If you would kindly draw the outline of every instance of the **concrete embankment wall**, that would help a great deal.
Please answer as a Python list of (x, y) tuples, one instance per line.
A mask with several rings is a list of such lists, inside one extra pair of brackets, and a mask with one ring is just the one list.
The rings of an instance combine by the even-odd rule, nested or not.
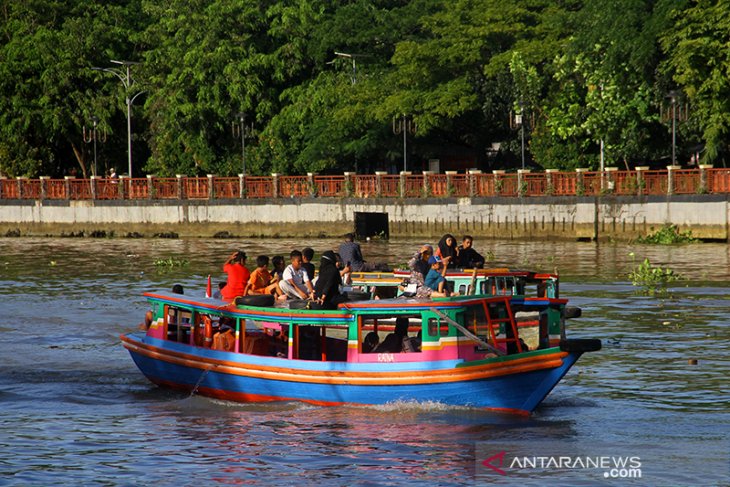
[(661, 197), (577, 197), (503, 198), (358, 199), (354, 198), (332, 199), (316, 198), (257, 200), (123, 200), (115, 201), (0, 200), (0, 235), (49, 236), (103, 234), (121, 236), (133, 233), (148, 237), (163, 233), (175, 233), (180, 236), (211, 237), (220, 232), (242, 237), (307, 236), (322, 237), (337, 236), (354, 229), (355, 214), (367, 213), (386, 214), (390, 237), (438, 237), (447, 232), (459, 235), (470, 233), (481, 238), (600, 239), (627, 240), (656, 231), (666, 223), (677, 224), (682, 231), (691, 230), (697, 238), (728, 241), (728, 198), (724, 195), (677, 195)]

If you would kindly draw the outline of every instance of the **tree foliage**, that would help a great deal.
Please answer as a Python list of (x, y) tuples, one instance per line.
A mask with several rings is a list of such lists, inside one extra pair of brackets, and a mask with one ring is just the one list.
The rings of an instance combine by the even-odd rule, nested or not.
[(133, 107), (132, 128), (136, 174), (234, 175), (241, 171), (241, 137), (231, 129), (242, 112), (253, 130), (246, 132), (246, 167), (248, 174), (365, 171), (395, 167), (402, 154), (402, 138), (393, 133), (393, 120), (405, 114), (414, 120), (416, 132), (409, 135), (409, 158), (418, 169), (430, 158), (467, 158), (483, 170), (510, 165), (519, 151), (520, 132), (510, 122), (511, 115), (523, 110), (528, 156), (535, 165), (554, 168), (597, 167), (602, 141), (606, 165), (633, 165), (665, 160), (671, 146), (669, 124), (661, 116), (668, 90), (680, 91), (691, 118), (681, 121), (678, 140), (680, 156), (704, 145), (703, 161), (724, 164), (730, 127), (730, 5), (710, 0), (517, 0), (507, 3), (494, 0), (171, 0), (162, 3), (149, 0), (86, 1), (74, 0), (0, 0), (0, 173), (9, 176), (92, 174), (92, 157), (83, 133), (93, 115), (108, 138), (99, 146), (100, 170), (127, 167), (125, 88), (117, 77), (91, 67), (111, 68), (110, 60), (134, 60), (135, 93), (142, 90)]

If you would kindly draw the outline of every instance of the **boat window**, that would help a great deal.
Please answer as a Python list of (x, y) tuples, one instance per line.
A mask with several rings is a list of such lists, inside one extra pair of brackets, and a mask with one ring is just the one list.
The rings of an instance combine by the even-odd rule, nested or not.
[(463, 324), (471, 332), (480, 337), (487, 337), (489, 333), (487, 320), (483, 306), (479, 305), (480, 306), (469, 306), (465, 311)]
[[(381, 316), (377, 317), (373, 316), (360, 318), (360, 353), (366, 353), (384, 352), (386, 351), (383, 347), (390, 348), (394, 343), (396, 321), (391, 315), (386, 317)], [(404, 352), (420, 352), (422, 323), (421, 314), (407, 316), (399, 315), (399, 319), (405, 318), (409, 320), (408, 334), (409, 342), (409, 349), (406, 350), (404, 341)], [(394, 353), (392, 349), (389, 353)]]
[(164, 313), (167, 327), (167, 339), (173, 341), (183, 342), (188, 338), (192, 319), (192, 312), (186, 309), (167, 305), (166, 304)]
[(502, 295), (511, 295), (520, 290), (516, 290), (517, 286), (515, 282), (515, 278), (512, 276), (491, 276), (482, 282), (480, 288), (480, 294), (495, 295), (493, 296)]
[(428, 318), (428, 335), (431, 337), (440, 337), (448, 335), (448, 324), (443, 320), (439, 318)]

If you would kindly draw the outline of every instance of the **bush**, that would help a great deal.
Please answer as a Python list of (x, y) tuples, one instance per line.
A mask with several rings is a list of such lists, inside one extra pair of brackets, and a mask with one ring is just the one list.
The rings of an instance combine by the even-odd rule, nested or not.
[(634, 267), (628, 276), (634, 286), (642, 286), (644, 294), (653, 296), (656, 295), (665, 295), (667, 292), (667, 287), (669, 283), (678, 281), (682, 279), (680, 275), (675, 273), (670, 268), (663, 269), (659, 267), (652, 266), (647, 257), (639, 266)]
[(691, 231), (683, 232), (679, 232), (678, 227), (675, 225), (667, 224), (655, 233), (642, 237), (637, 237), (637, 242), (641, 243), (667, 245), (683, 243), (690, 243), (697, 242), (697, 239), (693, 237)]

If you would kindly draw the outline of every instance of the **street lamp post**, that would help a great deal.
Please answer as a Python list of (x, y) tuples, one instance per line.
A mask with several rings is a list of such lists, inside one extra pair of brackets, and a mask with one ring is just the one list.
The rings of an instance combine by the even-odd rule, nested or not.
[(131, 108), (134, 101), (138, 96), (144, 93), (144, 91), (137, 92), (136, 94), (130, 96), (132, 89), (135, 85), (135, 81), (131, 76), (131, 66), (140, 63), (131, 61), (123, 61), (111, 60), (111, 62), (122, 66), (126, 69), (110, 68), (92, 67), (93, 70), (101, 71), (110, 73), (116, 76), (122, 83), (125, 89), (127, 111), (128, 167), (129, 177), (132, 177), (132, 152), (131, 129)]
[(678, 91), (674, 90), (670, 90), (666, 96), (670, 99), (672, 114), (671, 112), (672, 124), (672, 165), (676, 165), (676, 133), (677, 103), (679, 95)]
[(407, 133), (415, 134), (417, 129), (416, 123), (411, 119), (406, 116), (407, 115), (403, 113), (401, 117), (393, 119), (393, 133), (397, 135), (402, 133), (403, 137), (403, 171), (407, 171)]
[(87, 134), (85, 125), (82, 130), (83, 134), (83, 139), (85, 143), (91, 143), (93, 140), (93, 149), (94, 159), (93, 172), (93, 176), (98, 176), (97, 165), (97, 126), (100, 119), (96, 116), (92, 116), (91, 121), (93, 125), (91, 131)]
[(362, 55), (347, 53), (338, 52), (334, 52), (335, 56), (341, 58), (350, 59), (352, 62), (352, 85), (356, 84), (357, 80), (356, 61), (355, 57), (362, 57)]
[(245, 138), (251, 134), (253, 130), (253, 123), (248, 126), (245, 124), (246, 116), (245, 112), (240, 112), (235, 115), (239, 124), (232, 123), (232, 132), (234, 137), (238, 135), (238, 132), (240, 132), (242, 147), (242, 174), (245, 179), (246, 174), (245, 151)]

